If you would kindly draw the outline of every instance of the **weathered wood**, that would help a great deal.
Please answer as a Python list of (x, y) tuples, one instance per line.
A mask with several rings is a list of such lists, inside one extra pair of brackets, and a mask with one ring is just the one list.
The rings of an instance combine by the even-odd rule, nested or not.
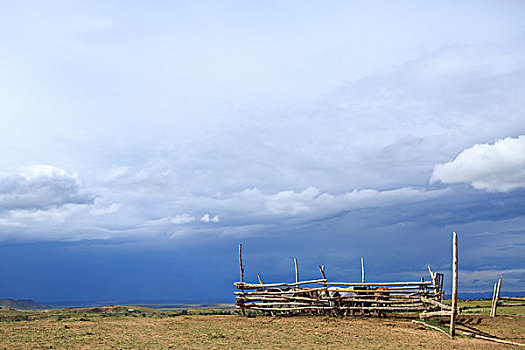
[(262, 286), (262, 289), (265, 290), (264, 283), (261, 278), (258, 272), (257, 274), (259, 282)]
[(414, 307), (410, 308), (400, 307), (359, 307), (343, 306), (339, 307), (329, 306), (303, 306), (295, 308), (291, 307), (274, 308), (272, 307), (264, 307), (265, 304), (253, 304), (258, 306), (252, 306), (246, 307), (247, 309), (264, 310), (283, 311), (287, 311), (305, 309), (328, 309), (351, 310), (366, 310), (375, 311), (379, 310), (382, 311), (405, 312), (416, 312), (423, 311), (426, 309), (423, 307)]
[(497, 313), (497, 309), (499, 297), (501, 285), (502, 283), (502, 279), (499, 279), (498, 281), (497, 288), (494, 300), (493, 312), (491, 316), (494, 317), (495, 317)]
[[(244, 279), (243, 280), (244, 272), (244, 267), (242, 261), (242, 244), (239, 244), (239, 255), (240, 273), (240, 280), (241, 284), (243, 283)], [(241, 308), (242, 314), (244, 317), (245, 313), (244, 308), (242, 304), (238, 306), (242, 307)], [(243, 288), (241, 286), (241, 292), (244, 292)], [(241, 303), (243, 303), (242, 300)]]
[(493, 296), (491, 304), (490, 317), (493, 317), (494, 311), (494, 304), (496, 297), (497, 285), (497, 281), (494, 285)]
[(242, 261), (242, 244), (239, 244), (239, 255), (240, 273), (240, 282), (243, 283), (244, 267)]
[(441, 310), (442, 311), (424, 312), (419, 315), (420, 318), (426, 318), (438, 316), (449, 316), (451, 315), (451, 311)]
[(426, 323), (421, 321), (413, 320), (412, 321), (413, 323), (425, 325), (423, 326), (436, 330), (441, 333), (451, 338), (453, 338), (450, 335), (443, 330), (437, 327)]
[(263, 286), (267, 288), (280, 287), (291, 287), (299, 285), (310, 284), (327, 282), (325, 280), (321, 279), (316, 279), (318, 280), (300, 281), (302, 282), (290, 283), (268, 283), (263, 285), (259, 284), (255, 284), (239, 282), (235, 282), (234, 285), (235, 286), (240, 289), (240, 288), (247, 289), (253, 289), (262, 288)]
[(361, 261), (362, 275), (362, 283), (365, 283), (365, 270), (364, 259), (365, 258), (361, 257)]
[[(286, 296), (279, 297), (279, 296), (262, 297), (246, 296), (240, 296), (235, 298), (238, 300), (251, 301), (280, 301), (285, 302), (302, 301), (314, 303), (318, 302), (323, 303), (327, 303), (331, 301), (338, 301), (342, 303), (354, 302), (363, 304), (368, 303), (373, 304), (379, 302), (375, 299), (361, 299), (345, 297), (346, 298), (338, 297), (330, 297), (319, 299), (310, 298), (306, 297)], [(403, 305), (407, 305), (422, 304), (420, 300), (381, 300), (380, 303), (382, 304)]]
[(500, 296), (499, 299), (499, 300), (514, 301), (525, 301), (525, 297), (504, 297)]
[(424, 283), (417, 281), (419, 282), (380, 282), (369, 283), (367, 282), (363, 283), (359, 283), (337, 282), (328, 282), (325, 284), (330, 285), (352, 286), (363, 286), (361, 287), (370, 286), (416, 286), (425, 285), (427, 286), (432, 284), (433, 283), (429, 281), (423, 282)]
[(491, 341), (499, 343), (512, 345), (516, 346), (525, 347), (525, 344), (521, 343), (514, 342), (497, 338), (489, 337), (476, 334), (469, 332), (462, 331), (461, 334), (470, 337), (472, 337), (489, 341)]
[(295, 278), (297, 284), (299, 281), (299, 275), (298, 266), (297, 259), (294, 258), (295, 272)]
[[(321, 291), (325, 289), (314, 289), (304, 288), (299, 290), (298, 290), (276, 291), (262, 290), (247, 292), (234, 292), (235, 295), (250, 295), (254, 296), (258, 295), (262, 296), (267, 295), (280, 295), (284, 293), (289, 294), (303, 294), (309, 291)], [(390, 294), (389, 299), (395, 300), (396, 299), (403, 300), (401, 299), (412, 300), (416, 300), (420, 301), (420, 295), (400, 294)], [(365, 292), (363, 291), (354, 291), (356, 294), (355, 298), (365, 298), (374, 297), (375, 293), (364, 293), (362, 294), (357, 292)], [(342, 290), (330, 290), (333, 291), (340, 291), (345, 292), (349, 290), (340, 289)]]
[(431, 304), (435, 306), (441, 307), (442, 309), (451, 310), (452, 310), (452, 307), (448, 305), (442, 303), (435, 300), (424, 297), (421, 297), (421, 301), (425, 303)]
[(498, 306), (502, 307), (506, 307), (521, 306), (525, 306), (525, 303), (504, 303), (500, 302), (499, 301)]
[(450, 336), (454, 338), (455, 332), (455, 325), (457, 310), (456, 311), (457, 306), (458, 286), (458, 238), (456, 232), (453, 232), (453, 236), (452, 259), (452, 309), (450, 321)]

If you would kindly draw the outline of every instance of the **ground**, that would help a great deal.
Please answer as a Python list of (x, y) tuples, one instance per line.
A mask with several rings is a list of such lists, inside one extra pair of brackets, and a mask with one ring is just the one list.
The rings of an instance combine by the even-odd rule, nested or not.
[[(241, 348), (245, 349), (304, 348), (335, 349), (502, 349), (514, 347), (471, 338), (457, 337), (453, 340), (442, 334), (411, 322), (415, 315), (398, 315), (384, 319), (372, 317), (355, 317), (339, 318), (320, 316), (274, 317), (261, 316), (245, 317), (234, 314), (217, 315), (217, 313), (227, 313), (231, 311), (162, 311), (135, 307), (135, 312), (128, 312), (128, 307), (114, 307), (63, 310), (19, 311), (0, 309), (0, 349), (109, 349), (218, 349)], [(485, 305), (481, 303), (479, 309), (480, 314), (466, 314), (459, 317), (458, 330), (473, 331), (479, 334), (486, 334), (525, 344), (525, 315), (510, 315), (491, 318), (483, 314)], [(429, 321), (445, 329), (448, 327), (447, 319)]]

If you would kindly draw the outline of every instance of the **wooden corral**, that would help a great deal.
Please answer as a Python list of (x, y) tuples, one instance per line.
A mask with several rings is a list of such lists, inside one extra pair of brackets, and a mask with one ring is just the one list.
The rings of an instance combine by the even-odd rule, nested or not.
[(244, 315), (247, 310), (255, 310), (270, 315), (328, 315), (339, 316), (372, 315), (384, 317), (389, 313), (398, 313), (419, 312), (420, 319), (435, 316), (451, 316), (450, 335), (454, 337), (454, 327), (456, 315), (460, 312), (457, 306), (457, 235), (453, 233), (453, 280), (452, 307), (443, 303), (443, 274), (433, 272), (429, 266), (430, 281), (425, 281), (423, 277), (418, 281), (365, 283), (364, 260), (361, 258), (362, 274), (361, 282), (332, 282), (327, 280), (324, 265), (319, 267), (322, 278), (314, 280), (300, 281), (297, 259), (294, 259), (295, 271), (295, 283), (265, 283), (257, 273), (259, 283), (250, 283), (244, 282), (244, 266), (242, 262), (242, 244), (239, 245), (240, 281), (233, 284), (239, 290), (234, 292), (236, 299), (236, 308), (240, 309)]

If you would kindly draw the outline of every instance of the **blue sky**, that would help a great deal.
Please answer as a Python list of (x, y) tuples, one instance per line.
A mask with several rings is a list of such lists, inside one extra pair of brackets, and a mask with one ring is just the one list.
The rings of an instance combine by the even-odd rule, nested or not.
[[(438, 272), (450, 273), (451, 231), (458, 231), (460, 246), (460, 292), (490, 291), (495, 280), (503, 277), (503, 291), (523, 291), (525, 287), (525, 10), (522, 1), (402, 2), (209, 1), (173, 2), (0, 2), (0, 152), (0, 297), (29, 298), (44, 301), (75, 300), (159, 299), (203, 301), (231, 299), (232, 283), (238, 278), (237, 243), (244, 242), (247, 279), (255, 279), (258, 272), (266, 281), (293, 280), (293, 258), (299, 258), (302, 278), (318, 277), (317, 265), (326, 265), (329, 279), (359, 280), (361, 255), (365, 257), (369, 280), (420, 279), (429, 264)], [(216, 291), (203, 288), (211, 282)]]

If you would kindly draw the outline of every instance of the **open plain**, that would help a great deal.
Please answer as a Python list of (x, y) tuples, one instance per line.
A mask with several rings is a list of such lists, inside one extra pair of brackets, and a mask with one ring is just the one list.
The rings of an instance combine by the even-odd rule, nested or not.
[[(123, 305), (94, 308), (28, 311), (0, 309), (0, 349), (206, 349), (264, 349), (287, 348), (354, 349), (502, 349), (516, 347), (460, 336), (453, 340), (443, 334), (413, 323), (414, 315), (391, 315), (387, 318), (367, 317), (351, 317), (341, 318), (321, 316), (275, 317), (261, 316), (243, 317), (230, 310), (195, 310), (181, 311), (134, 308), (133, 312)], [(505, 315), (491, 318), (484, 314), (485, 310), (480, 306), (480, 312), (459, 316), (457, 330), (483, 334), (525, 344), (525, 315)], [(447, 329), (447, 318), (429, 320), (432, 325)]]

